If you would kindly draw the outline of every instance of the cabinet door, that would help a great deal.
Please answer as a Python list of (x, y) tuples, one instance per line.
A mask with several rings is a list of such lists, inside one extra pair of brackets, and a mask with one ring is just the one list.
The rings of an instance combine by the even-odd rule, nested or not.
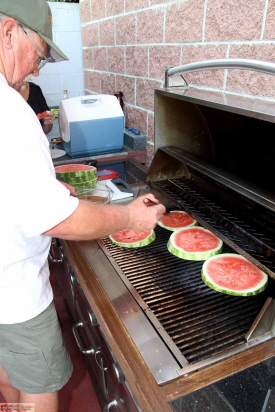
[(61, 294), (63, 298), (65, 306), (72, 320), (75, 321), (76, 319), (75, 315), (74, 298), (74, 285), (78, 283), (75, 275), (62, 248), (58, 239), (53, 238), (49, 254), (49, 261), (52, 266), (53, 264), (58, 273), (58, 287)]

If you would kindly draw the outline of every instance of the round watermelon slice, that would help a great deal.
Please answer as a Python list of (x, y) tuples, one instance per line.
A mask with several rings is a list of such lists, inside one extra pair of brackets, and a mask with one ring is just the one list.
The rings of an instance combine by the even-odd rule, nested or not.
[(249, 296), (257, 294), (265, 290), (268, 284), (268, 276), (254, 265), (242, 256), (237, 254), (232, 254), (228, 253), (212, 257), (205, 261), (202, 267), (202, 279), (209, 287), (215, 290), (226, 294), (242, 296)]
[(208, 230), (201, 227), (191, 227), (189, 228), (185, 228), (174, 231), (170, 237), (167, 245), (169, 252), (178, 257), (182, 259), (191, 260), (205, 260), (212, 256), (222, 253), (223, 242), (216, 236)]
[(137, 248), (149, 245), (151, 243), (155, 240), (156, 236), (154, 230), (152, 230), (149, 232), (144, 232), (136, 231), (128, 229), (126, 229), (117, 232), (111, 235), (109, 235), (109, 239), (115, 244), (122, 247), (133, 248)]
[(170, 211), (170, 212), (166, 214), (158, 221), (158, 225), (168, 230), (173, 231), (174, 231), (180, 228), (196, 226), (198, 222), (186, 213), (182, 211)]
[(57, 179), (70, 184), (74, 186), (76, 184), (80, 184), (88, 182), (90, 183), (92, 182), (96, 183), (97, 179), (97, 168), (93, 166), (86, 165), (80, 164), (68, 164), (55, 167), (56, 177)]

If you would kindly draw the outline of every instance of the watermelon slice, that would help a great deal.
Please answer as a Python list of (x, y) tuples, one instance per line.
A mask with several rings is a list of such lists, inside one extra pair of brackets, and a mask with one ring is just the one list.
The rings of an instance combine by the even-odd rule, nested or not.
[(209, 287), (215, 290), (226, 294), (244, 296), (249, 296), (257, 294), (265, 290), (268, 284), (268, 276), (254, 265), (242, 256), (237, 254), (232, 254), (228, 253), (212, 257), (205, 261), (202, 267), (202, 279)]
[(168, 230), (173, 231), (174, 231), (180, 228), (187, 227), (191, 227), (197, 225), (197, 221), (190, 216), (186, 213), (182, 211), (170, 211), (170, 212), (166, 214), (158, 221), (158, 225)]
[(156, 236), (154, 230), (152, 230), (149, 232), (144, 232), (136, 231), (128, 229), (126, 229), (117, 232), (111, 235), (109, 235), (109, 239), (115, 244), (122, 247), (133, 248), (137, 248), (149, 245), (151, 243), (155, 240)]
[(87, 165), (79, 164), (68, 164), (55, 167), (56, 177), (59, 180), (67, 183), (79, 189), (86, 188), (93, 188), (96, 184), (98, 179), (97, 175), (97, 171), (96, 167)]
[(167, 245), (169, 252), (178, 257), (182, 259), (191, 260), (205, 260), (212, 256), (222, 253), (223, 242), (216, 236), (208, 230), (201, 227), (191, 227), (189, 228), (185, 228), (174, 231), (170, 237)]

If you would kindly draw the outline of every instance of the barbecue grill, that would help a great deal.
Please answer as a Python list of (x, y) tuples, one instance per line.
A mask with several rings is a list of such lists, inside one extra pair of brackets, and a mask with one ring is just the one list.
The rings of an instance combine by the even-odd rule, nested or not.
[[(275, 197), (273, 180), (275, 151), (275, 103), (267, 100), (248, 98), (188, 86), (182, 75), (191, 71), (222, 68), (238, 68), (258, 71), (269, 74), (275, 74), (275, 64), (251, 60), (226, 59), (219, 61), (201, 62), (166, 70), (165, 88), (155, 90), (155, 148), (156, 152), (142, 188), (146, 191), (150, 191), (171, 210), (177, 209), (188, 213), (202, 225), (224, 241), (224, 253), (238, 253), (269, 275), (269, 287), (260, 294), (248, 297), (225, 295), (209, 288), (201, 279), (202, 261), (191, 261), (180, 259), (168, 252), (167, 243), (171, 232), (156, 226), (156, 240), (148, 246), (137, 249), (127, 249), (116, 246), (107, 238), (91, 242), (81, 242), (80, 251), (86, 258), (158, 385), (162, 385), (168, 399), (190, 392), (239, 370), (275, 355), (274, 289), (275, 275)], [(234, 367), (226, 369), (226, 361), (230, 358)], [(218, 372), (213, 373), (213, 365)]]

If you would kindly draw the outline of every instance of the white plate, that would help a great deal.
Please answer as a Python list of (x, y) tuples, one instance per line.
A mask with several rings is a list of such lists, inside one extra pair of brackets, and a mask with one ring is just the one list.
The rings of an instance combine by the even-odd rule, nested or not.
[(65, 155), (67, 153), (63, 150), (57, 149), (51, 149), (51, 158), (53, 159), (58, 158)]

